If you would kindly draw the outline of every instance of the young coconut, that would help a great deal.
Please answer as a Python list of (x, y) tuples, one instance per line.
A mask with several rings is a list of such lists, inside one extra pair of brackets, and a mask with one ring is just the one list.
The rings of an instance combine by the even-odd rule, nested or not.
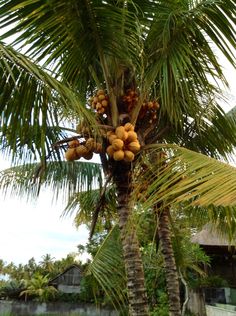
[(135, 141), (128, 144), (128, 149), (134, 153), (134, 154), (139, 152), (141, 146), (140, 145), (138, 141)]
[(128, 150), (125, 150), (124, 153), (124, 160), (128, 162), (129, 162), (133, 161), (135, 156), (133, 152)]
[(91, 151), (92, 151), (94, 147), (95, 141), (93, 138), (88, 138), (85, 145), (88, 150)]
[(81, 145), (76, 148), (76, 152), (79, 158), (80, 157), (84, 157), (84, 155), (87, 155), (90, 151), (85, 147), (87, 146)]
[(92, 159), (93, 155), (93, 152), (89, 151), (88, 153), (83, 155), (82, 157), (87, 160), (88, 160)]
[(113, 145), (109, 145), (106, 150), (106, 154), (107, 153), (109, 157), (113, 157), (114, 152), (115, 152), (112, 146)]
[(66, 152), (65, 153), (65, 159), (68, 161), (72, 161), (78, 159), (77, 153), (76, 152), (76, 148), (68, 148)]
[(93, 149), (94, 153), (100, 154), (101, 152), (102, 154), (102, 148), (103, 150), (102, 145), (101, 143), (96, 143), (95, 141)]
[(128, 124), (127, 122), (124, 126), (125, 131), (129, 132), (130, 131), (134, 131), (134, 127), (133, 124), (132, 124), (128, 122)]
[(124, 159), (124, 151), (122, 150), (118, 150), (116, 151), (115, 151), (113, 155), (113, 159), (117, 161), (120, 161)]
[(124, 126), (120, 126), (116, 128), (115, 133), (119, 139), (124, 140), (128, 139), (127, 138), (127, 133), (124, 128)]
[(80, 145), (80, 144), (79, 140), (75, 139), (73, 140), (68, 142), (69, 149), (70, 148), (75, 148)]
[(138, 137), (137, 138), (137, 133), (133, 131), (128, 131), (127, 134), (128, 134), (127, 141), (127, 142), (131, 143), (130, 142), (136, 141)]
[(124, 145), (124, 142), (120, 139), (115, 139), (114, 141), (113, 139), (112, 146), (115, 151), (123, 149)]
[(111, 145), (116, 138), (117, 140), (117, 138), (116, 134), (112, 133), (109, 137), (109, 142)]

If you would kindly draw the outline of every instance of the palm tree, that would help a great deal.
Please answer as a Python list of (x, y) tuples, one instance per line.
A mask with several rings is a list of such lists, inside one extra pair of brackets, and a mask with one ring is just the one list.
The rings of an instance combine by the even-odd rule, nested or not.
[[(57, 195), (60, 189), (68, 189), (69, 195), (82, 190), (90, 190), (96, 182), (102, 184), (101, 168), (107, 180), (101, 190), (101, 200), (108, 184), (112, 182), (116, 185), (117, 209), (127, 281), (130, 310), (130, 315), (148, 315), (148, 309), (141, 258), (135, 228), (132, 224), (133, 197), (145, 190), (138, 183), (145, 184), (148, 178), (151, 184), (147, 191), (146, 207), (162, 204), (162, 208), (188, 201), (193, 204), (235, 205), (235, 169), (214, 160), (171, 143), (174, 135), (178, 134), (181, 145), (191, 149), (211, 136), (211, 142), (201, 151), (206, 154), (214, 150), (214, 145), (220, 141), (221, 146), (215, 150), (215, 156), (226, 158), (228, 153), (232, 152), (235, 141), (235, 123), (233, 118), (227, 118), (217, 103), (218, 90), (209, 82), (208, 77), (227, 83), (211, 44), (215, 43), (234, 67), (236, 60), (230, 47), (236, 47), (235, 18), (236, 6), (233, 0), (137, 1), (90, 0), (48, 1), (41, 0), (27, 1), (0, 0), (0, 27), (6, 30), (2, 40), (14, 35), (11, 47), (0, 42), (0, 57), (1, 91), (0, 100), (2, 149), (13, 155), (14, 163), (24, 162), (24, 177), (21, 168), (10, 169), (4, 175), (3, 186), (8, 187), (12, 185), (20, 194), (32, 192), (37, 196), (41, 183), (51, 185)], [(68, 146), (79, 146), (78, 141), (88, 150), (84, 158), (90, 159), (93, 151), (100, 152), (101, 165), (85, 162), (61, 162), (61, 156)], [(71, 160), (81, 155), (81, 149), (69, 148), (65, 156)], [(30, 162), (40, 159), (40, 165), (34, 173)], [(163, 169), (163, 159), (158, 158), (164, 149), (165, 153), (164, 160), (168, 167)], [(35, 186), (29, 186), (29, 180), (33, 179)], [(179, 311), (173, 311), (171, 315), (179, 315)], [(91, 138), (96, 139), (91, 149)], [(189, 143), (194, 137), (196, 144)], [(88, 97), (94, 97), (89, 104)]]
[(40, 302), (47, 302), (50, 298), (54, 298), (55, 297), (57, 293), (57, 289), (55, 287), (48, 285), (49, 280), (47, 275), (44, 276), (38, 273), (36, 273), (32, 279), (27, 281), (26, 289), (22, 291), (21, 290), (20, 296), (25, 296), (25, 300), (27, 300), (27, 297), (30, 296), (36, 297)]

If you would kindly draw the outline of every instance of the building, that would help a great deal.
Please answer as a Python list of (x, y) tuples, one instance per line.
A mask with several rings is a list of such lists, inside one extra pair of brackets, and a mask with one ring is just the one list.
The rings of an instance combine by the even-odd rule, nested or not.
[(80, 287), (82, 276), (82, 272), (79, 266), (75, 264), (73, 264), (60, 274), (48, 282), (50, 283), (48, 284), (54, 286), (57, 290), (63, 293), (79, 293), (80, 291)]

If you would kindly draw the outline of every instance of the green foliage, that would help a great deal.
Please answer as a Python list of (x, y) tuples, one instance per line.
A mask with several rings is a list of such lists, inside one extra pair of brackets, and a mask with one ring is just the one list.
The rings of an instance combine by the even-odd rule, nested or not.
[(168, 302), (168, 297), (166, 293), (161, 291), (157, 294), (159, 294), (157, 297), (158, 303), (157, 307), (156, 307), (152, 310), (150, 315), (153, 316), (167, 316), (169, 315)]
[(229, 286), (227, 281), (220, 276), (216, 275), (211, 276), (211, 275), (208, 276), (200, 278), (193, 278), (190, 283), (190, 285), (192, 288), (207, 287), (205, 288), (212, 287), (220, 288), (223, 287), (227, 287)]

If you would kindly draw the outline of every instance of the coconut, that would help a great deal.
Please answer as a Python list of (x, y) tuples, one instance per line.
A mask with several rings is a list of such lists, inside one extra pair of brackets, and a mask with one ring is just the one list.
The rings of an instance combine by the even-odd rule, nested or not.
[(105, 94), (104, 90), (101, 89), (97, 91), (97, 95), (99, 96), (100, 95), (105, 95)]
[(113, 147), (111, 146), (113, 145), (111, 145), (107, 147), (106, 151), (108, 155), (108, 156), (113, 157), (114, 151)]
[(94, 149), (93, 147), (94, 153), (102, 153), (102, 144), (100, 143), (94, 143)]
[(89, 151), (89, 152), (83, 155), (82, 157), (87, 160), (88, 160), (92, 159), (93, 155), (93, 152)]
[(132, 142), (128, 144), (128, 149), (134, 153), (134, 154), (137, 153), (140, 149), (140, 145), (138, 141), (133, 141), (135, 142)]
[(99, 114), (103, 114), (105, 112), (105, 108), (101, 107), (103, 108), (98, 109), (97, 111)]
[(93, 138), (88, 138), (85, 145), (88, 150), (91, 151), (92, 151), (94, 147), (95, 141)]
[(72, 161), (78, 159), (77, 155), (76, 150), (75, 148), (68, 148), (68, 149), (65, 153), (65, 159), (68, 161)]
[(117, 140), (117, 138), (116, 134), (112, 133), (109, 137), (108, 140), (109, 138), (109, 143), (112, 144), (112, 143), (116, 138)]
[(102, 107), (102, 105), (99, 101), (96, 105), (96, 110), (100, 110)]
[(115, 133), (116, 134), (118, 138), (123, 140), (125, 136), (124, 137), (126, 130), (125, 132), (124, 126), (120, 126), (116, 128)]
[(125, 150), (124, 153), (124, 160), (128, 162), (129, 162), (133, 161), (135, 156), (133, 152), (128, 150)]
[(109, 136), (114, 135), (115, 135), (113, 131), (108, 131), (106, 134), (106, 135), (109, 139)]
[(114, 160), (119, 161), (123, 160), (124, 158), (124, 151), (122, 150), (118, 150), (114, 152), (113, 156)]
[(129, 143), (137, 140), (137, 133), (133, 131), (129, 131), (128, 130), (127, 135), (128, 133), (127, 142), (129, 142)]
[(105, 98), (104, 101), (103, 99), (101, 103), (103, 107), (107, 107), (108, 106), (108, 102)]
[(101, 101), (105, 99), (105, 95), (103, 94), (102, 94), (98, 95), (99, 102), (100, 101)]
[(130, 131), (134, 131), (134, 127), (131, 123), (127, 123), (124, 125), (124, 129), (128, 132)]
[(74, 148), (80, 145), (80, 144), (79, 140), (75, 139), (69, 142), (68, 143), (69, 148)]
[(78, 156), (78, 157), (82, 157), (90, 152), (86, 147), (87, 146), (81, 145), (76, 148), (76, 152)]
[(93, 99), (93, 102), (97, 103), (99, 101), (98, 97), (95, 96)]
[(120, 139), (114, 139), (112, 143), (112, 146), (115, 151), (117, 150), (121, 150), (124, 146), (124, 142)]

